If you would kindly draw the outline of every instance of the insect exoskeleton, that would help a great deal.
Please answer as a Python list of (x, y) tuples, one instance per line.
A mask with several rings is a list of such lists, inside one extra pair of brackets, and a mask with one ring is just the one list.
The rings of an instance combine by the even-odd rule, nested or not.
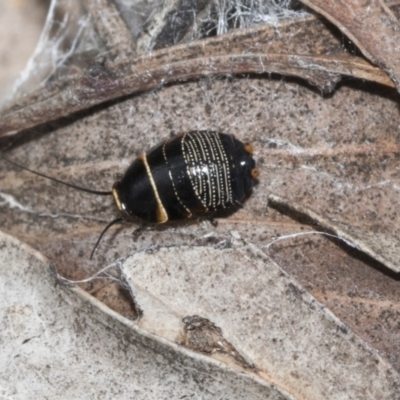
[(118, 208), (124, 216), (134, 216), (148, 222), (164, 223), (170, 220), (176, 220), (205, 215), (234, 206), (240, 206), (243, 200), (250, 195), (253, 185), (253, 180), (259, 175), (252, 154), (252, 146), (239, 141), (233, 135), (207, 130), (202, 131), (193, 131), (176, 136), (163, 142), (137, 157), (128, 169), (122, 179), (114, 184), (112, 193)]

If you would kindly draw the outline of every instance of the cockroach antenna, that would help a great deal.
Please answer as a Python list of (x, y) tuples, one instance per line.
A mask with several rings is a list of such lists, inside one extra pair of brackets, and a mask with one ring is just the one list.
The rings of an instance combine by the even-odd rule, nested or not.
[[(58, 179), (39, 172), (30, 169), (22, 165), (10, 160), (4, 156), (0, 156), (0, 158), (11, 164), (31, 173), (44, 178), (77, 190), (97, 195), (112, 195), (112, 191), (99, 191), (90, 189), (83, 187), (67, 182)], [(124, 217), (119, 217), (107, 224), (107, 225), (102, 231), (91, 253), (90, 258), (92, 260), (94, 253), (98, 246), (103, 236), (110, 227), (115, 224), (123, 221)]]
[(96, 242), (92, 250), (90, 257), (90, 259), (92, 259), (95, 251), (97, 248), (103, 236), (107, 231), (109, 228), (115, 224), (122, 222), (125, 219), (122, 217), (118, 217), (107, 224), (105, 228), (103, 229)]
[(30, 169), (22, 165), (8, 159), (3, 156), (1, 156), (1, 158), (11, 164), (29, 172), (36, 175), (64, 185), (75, 189), (81, 191), (97, 195), (112, 195), (112, 191), (99, 191), (86, 188), (60, 180), (58, 179), (44, 174)]

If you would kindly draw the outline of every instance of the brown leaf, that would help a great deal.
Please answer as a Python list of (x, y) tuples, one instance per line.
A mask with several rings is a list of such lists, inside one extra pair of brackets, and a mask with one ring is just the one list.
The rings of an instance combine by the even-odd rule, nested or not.
[[(97, 252), (95, 262), (90, 262), (88, 257), (102, 227), (116, 215), (111, 201), (72, 191), (3, 164), (1, 193), (10, 197), (3, 198), (2, 228), (39, 249), (58, 264), (61, 272), (71, 279), (86, 278), (118, 257), (155, 245), (219, 243), (225, 241), (230, 230), (236, 229), (262, 247), (268, 245), (273, 237), (299, 232), (305, 228), (267, 208), (268, 193), (275, 193), (303, 204), (312, 204), (313, 209), (334, 219), (338, 218), (351, 224), (354, 219), (362, 229), (396, 237), (399, 224), (396, 203), (398, 182), (397, 157), (397, 104), (389, 98), (344, 85), (332, 98), (323, 99), (308, 88), (278, 80), (245, 79), (192, 82), (135, 97), (50, 132), (35, 133), (35, 141), (20, 146), (7, 156), (35, 169), (81, 185), (107, 190), (137, 154), (156, 143), (170, 131), (182, 132), (194, 129), (212, 128), (236, 134), (240, 139), (252, 141), (260, 171), (260, 182), (245, 208), (226, 220), (220, 220), (218, 228), (186, 223), (164, 229), (147, 230), (132, 238), (133, 227), (116, 228), (107, 235)], [(387, 313), (393, 314), (399, 301), (397, 280), (373, 269), (370, 262), (363, 262), (328, 240), (305, 238), (282, 247), (276, 244), (270, 250), (281, 266), (297, 276), (304, 285), (322, 301), (333, 302), (337, 315), (366, 339), (380, 337), (377, 347), (386, 353), (394, 365), (398, 365), (398, 344), (395, 325), (387, 329)], [(355, 314), (347, 305), (357, 299), (357, 304), (375, 304), (381, 311), (377, 313), (372, 336), (369, 312)], [(90, 292), (108, 300), (116, 290), (109, 291), (102, 281), (86, 285)], [(128, 306), (114, 300), (109, 304), (129, 316)], [(380, 308), (387, 303), (385, 312)]]
[(354, 223), (350, 225), (337, 220), (332, 220), (316, 213), (309, 208), (302, 205), (291, 202), (274, 195), (269, 195), (269, 201), (274, 206), (287, 208), (291, 211), (305, 215), (310, 218), (313, 222), (319, 225), (326, 230), (334, 234), (347, 245), (355, 248), (378, 261), (386, 267), (391, 269), (395, 272), (400, 272), (400, 263), (397, 250), (400, 246), (399, 238), (384, 235), (374, 232), (366, 231), (357, 227)]
[[(373, 398), (390, 398), (396, 395), (400, 377), (389, 372), (383, 362), (374, 354), (334, 316), (278, 267), (255, 246), (238, 239), (238, 233), (234, 231), (229, 247), (177, 247), (161, 248), (137, 253), (120, 263), (123, 272), (134, 293), (139, 293), (138, 300), (144, 304), (144, 315), (140, 323), (143, 328), (162, 337), (181, 342), (180, 328), (188, 320), (209, 328), (200, 338), (196, 337), (194, 346), (189, 342), (183, 341), (189, 348), (203, 352), (207, 351), (228, 365), (233, 364), (233, 359), (227, 360), (222, 357), (228, 355), (236, 361), (244, 356), (247, 360), (241, 365), (245, 372), (249, 362), (262, 379), (273, 383), (289, 392), (295, 399), (315, 399), (339, 397), (362, 398), (369, 392)], [(192, 318), (192, 311), (199, 312), (202, 317)], [(371, 373), (376, 379), (370, 379)]]
[[(276, 73), (303, 78), (323, 91), (331, 92), (343, 76), (350, 76), (392, 86), (391, 82), (386, 75), (360, 58), (349, 56), (341, 51), (341, 46), (329, 31), (325, 30), (320, 21), (310, 18), (300, 21), (288, 21), (281, 24), (279, 32), (275, 27), (264, 26), (232, 33), (218, 37), (157, 51), (137, 58), (133, 62), (128, 59), (120, 59), (117, 63), (113, 62), (97, 61), (87, 66), (83, 74), (66, 79), (61, 79), (23, 98), (21, 105), (17, 102), (4, 109), (0, 115), (1, 120), (0, 135), (14, 133), (21, 129), (25, 129), (75, 113), (114, 99), (154, 88), (167, 83), (183, 81), (203, 76), (242, 74), (249, 73), (264, 74)], [(320, 42), (315, 42), (313, 47), (304, 45), (316, 31), (320, 31), (325, 35), (322, 55), (313, 52), (320, 48)]]
[[(2, 230), (30, 244), (56, 263), (60, 274), (71, 280), (86, 279), (108, 265), (121, 265), (127, 256), (139, 258), (151, 250), (174, 248), (204, 249), (212, 253), (232, 246), (232, 232), (236, 232), (260, 253), (248, 255), (250, 266), (268, 258), (293, 277), (295, 289), (303, 287), (336, 314), (358, 340), (381, 352), (388, 374), (380, 383), (393, 376), (394, 385), (400, 366), (398, 333), (399, 277), (385, 270), (383, 266), (342, 243), (328, 239), (309, 227), (305, 221), (297, 221), (267, 206), (270, 193), (310, 208), (330, 221), (340, 221), (368, 237), (399, 238), (398, 192), (400, 185), (399, 168), (398, 95), (382, 72), (359, 57), (351, 56), (344, 50), (343, 39), (330, 25), (315, 17), (303, 17), (299, 20), (281, 22), (275, 26), (262, 26), (140, 55), (131, 63), (98, 60), (85, 68), (85, 74), (65, 75), (4, 110), (1, 129), (5, 132), (15, 129), (26, 129), (0, 142), (8, 157), (33, 169), (82, 186), (108, 191), (137, 154), (147, 150), (169, 135), (199, 129), (211, 129), (234, 134), (241, 140), (252, 142), (260, 173), (259, 182), (244, 208), (226, 218), (220, 218), (217, 229), (205, 222), (191, 221), (133, 231), (138, 227), (124, 224), (109, 231), (91, 262), (88, 257), (101, 229), (118, 214), (111, 198), (90, 196), (50, 182), (2, 162), (0, 173), (1, 221)], [(82, 287), (127, 318), (138, 319), (132, 324), (156, 327), (158, 319), (150, 317), (167, 309), (164, 296), (158, 297), (158, 309), (151, 290), (152, 280), (133, 300), (127, 287), (109, 284), (109, 279), (89, 279)], [(225, 351), (231, 346), (249, 365), (254, 363), (242, 349), (240, 340), (228, 334), (230, 316), (221, 311), (212, 316), (197, 313), (216, 327), (212, 339), (219, 328)], [(273, 292), (275, 280), (262, 281), (260, 273), (245, 285), (246, 271), (238, 274), (232, 269), (230, 277), (247, 299), (256, 285), (263, 281), (263, 290)], [(203, 270), (189, 260), (170, 278), (165, 270), (164, 288), (194, 270), (200, 278)], [(270, 378), (268, 358), (260, 356), (257, 366), (264, 380)], [(299, 370), (288, 377), (290, 393), (304, 394), (295, 391)], [(335, 329), (324, 335), (327, 350), (337, 340)], [(222, 76), (236, 71), (281, 73)], [(342, 76), (358, 77), (379, 83), (345, 80), (338, 84)], [(263, 318), (262, 333), (269, 328), (268, 313), (260, 309)], [(310, 333), (303, 338), (307, 354), (314, 339)], [(183, 329), (182, 322), (176, 315), (195, 315), (196, 311), (175, 315), (177, 330)], [(140, 92), (121, 98), (122, 94), (156, 86), (157, 90)], [(282, 346), (283, 355), (292, 363), (290, 347)], [(333, 89), (337, 89), (327, 96), (321, 95), (321, 88)], [(209, 300), (212, 291), (206, 289), (199, 295)], [(247, 309), (241, 309), (230, 315), (244, 317)], [(282, 75), (301, 77), (319, 87), (310, 86), (303, 80)], [(385, 247), (382, 243), (376, 251), (385, 256)], [(224, 282), (213, 282), (217, 288), (224, 288)], [(275, 374), (286, 374), (288, 370), (282, 367)], [(255, 312), (250, 319), (253, 325), (258, 318)], [(294, 342), (299, 331), (293, 326)], [(287, 293), (296, 298), (297, 289)], [(179, 289), (186, 290), (184, 279)], [(111, 278), (119, 279), (118, 270)], [(341, 368), (351, 367), (343, 361)], [(306, 380), (312, 385), (311, 373)], [(258, 354), (259, 345), (252, 352)]]
[(0, 281), (8, 283), (2, 289), (2, 295), (0, 300), (1, 336), (5, 343), (0, 360), (0, 377), (2, 381), (2, 395), (16, 399), (50, 398), (54, 399), (73, 398), (88, 399), (99, 392), (104, 399), (144, 398), (189, 398), (201, 391), (202, 398), (213, 400), (216, 396), (234, 399), (254, 399), (289, 400), (294, 399), (283, 390), (253, 374), (238, 374), (237, 370), (220, 363), (211, 363), (206, 359), (148, 333), (116, 314), (78, 288), (70, 289), (56, 285), (48, 261), (31, 248), (0, 232), (0, 264), (19, 268), (0, 268)]
[(303, 3), (309, 6), (335, 24), (347, 37), (351, 39), (369, 60), (387, 72), (400, 92), (400, 61), (398, 55), (400, 51), (400, 26), (399, 21), (388, 6), (384, 0), (354, 0), (350, 1), (342, 0), (302, 0)]

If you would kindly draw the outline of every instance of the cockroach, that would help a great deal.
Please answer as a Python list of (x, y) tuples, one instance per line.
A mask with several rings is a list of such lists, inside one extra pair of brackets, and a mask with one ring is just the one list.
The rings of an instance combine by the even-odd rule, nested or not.
[(161, 224), (173, 220), (180, 220), (194, 217), (207, 217), (220, 210), (229, 210), (233, 207), (241, 207), (243, 202), (251, 193), (254, 181), (258, 174), (252, 154), (253, 150), (251, 144), (239, 141), (232, 135), (209, 130), (188, 132), (166, 139), (145, 153), (140, 154), (129, 167), (120, 181), (115, 182), (111, 191), (97, 191), (74, 185), (29, 169), (9, 160), (5, 160), (21, 168), (40, 176), (82, 191), (98, 195), (112, 195), (121, 215), (109, 223), (102, 231), (91, 253), (91, 259), (102, 237), (111, 226), (122, 221), (138, 218), (144, 222)]

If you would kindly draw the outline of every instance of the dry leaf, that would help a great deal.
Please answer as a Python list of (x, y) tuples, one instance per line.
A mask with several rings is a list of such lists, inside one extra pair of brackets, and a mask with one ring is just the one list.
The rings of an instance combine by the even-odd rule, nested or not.
[[(211, 329), (219, 328), (220, 337), (213, 347), (208, 339), (205, 351), (196, 346), (197, 351), (214, 354), (215, 358), (223, 360), (227, 365), (237, 364), (247, 371), (250, 366), (263, 379), (285, 389), (296, 399), (347, 398), (392, 398), (396, 396), (400, 380), (362, 341), (351, 333), (345, 325), (320, 304), (300, 286), (279, 269), (276, 264), (255, 247), (233, 237), (228, 247), (176, 247), (164, 248), (138, 253), (122, 262), (121, 267), (138, 303), (143, 306), (143, 316), (139, 323), (142, 328), (163, 338), (181, 343), (182, 323), (194, 314), (199, 314)], [(376, 379), (370, 380), (372, 374)]]
[[(264, 74), (278, 73), (302, 78), (326, 92), (331, 92), (343, 76), (347, 76), (369, 80), (389, 86), (393, 85), (387, 75), (358, 57), (350, 56), (343, 51), (339, 43), (317, 18), (305, 18), (298, 21), (283, 21), (279, 27), (270, 26), (229, 33), (225, 36), (195, 42), (140, 56), (131, 61), (131, 56), (108, 62), (103, 57), (88, 65), (83, 73), (59, 80), (35, 91), (4, 109), (0, 116), (2, 120), (0, 134), (8, 134), (75, 113), (114, 99), (152, 89), (167, 83), (183, 81), (204, 76), (242, 74), (249, 73)], [(322, 33), (323, 37), (315, 42), (312, 35)], [(319, 49), (322, 53), (314, 53)]]
[(400, 248), (400, 241), (395, 237), (387, 237), (383, 234), (375, 232), (370, 232), (356, 226), (354, 224), (350, 225), (337, 220), (332, 220), (316, 213), (309, 208), (295, 203), (291, 203), (275, 195), (269, 195), (269, 201), (274, 206), (286, 208), (297, 213), (302, 214), (308, 217), (315, 223), (319, 225), (327, 231), (332, 233), (350, 247), (352, 247), (380, 262), (384, 266), (391, 269), (396, 273), (400, 272), (400, 266), (397, 249)]
[(400, 92), (400, 62), (398, 56), (400, 50), (400, 26), (398, 18), (393, 13), (386, 1), (382, 0), (372, 0), (368, 1), (360, 0), (347, 1), (327, 0), (302, 0), (303, 3), (309, 6), (335, 24), (347, 37), (351, 39), (369, 60), (380, 67), (388, 73)]
[[(302, 15), (268, 24), (229, 31), (224, 35), (141, 54), (127, 40), (127, 25), (135, 40), (141, 35), (129, 25), (127, 15), (119, 3), (105, 10), (104, 19), (87, 19), (87, 10), (96, 10), (110, 2), (87, 1), (84, 9), (75, 10), (70, 0), (53, 2), (78, 15), (70, 20), (72, 27), (84, 20), (79, 52), (73, 52), (69, 63), (62, 64), (41, 87), (30, 92), (28, 83), (22, 87), (13, 105), (3, 110), (0, 129), (4, 133), (19, 132), (0, 141), (9, 158), (40, 172), (86, 187), (108, 190), (137, 155), (171, 134), (200, 129), (212, 129), (233, 134), (252, 143), (260, 172), (259, 183), (244, 208), (226, 218), (220, 218), (216, 228), (206, 222), (190, 221), (135, 231), (136, 226), (125, 224), (108, 231), (92, 262), (87, 258), (101, 230), (117, 213), (111, 199), (79, 193), (2, 162), (0, 174), (1, 229), (34, 247), (55, 263), (60, 274), (71, 280), (85, 279), (108, 265), (124, 266), (135, 260), (128, 288), (106, 280), (90, 279), (81, 286), (132, 322), (113, 316), (136, 330), (141, 324), (161, 342), (170, 341), (162, 350), (170, 354), (185, 352), (182, 344), (208, 355), (199, 359), (214, 366), (216, 356), (231, 372), (225, 383), (234, 391), (233, 376), (242, 377), (245, 391), (257, 381), (264, 396), (275, 398), (334, 398), (340, 391), (345, 398), (345, 380), (366, 372), (338, 355), (342, 347), (351, 360), (364, 360), (379, 378), (371, 393), (377, 398), (392, 398), (397, 391), (400, 367), (398, 276), (354, 249), (324, 236), (319, 230), (268, 207), (268, 197), (272, 193), (307, 207), (331, 221), (338, 220), (369, 237), (384, 237), (396, 243), (399, 237), (398, 193), (400, 188), (399, 153), (398, 95), (386, 74), (359, 57), (348, 53), (344, 45), (345, 38), (319, 17)], [(286, 317), (281, 310), (274, 321), (258, 300), (250, 316), (247, 309), (211, 311), (182, 295), (190, 287), (184, 277), (196, 276), (198, 282), (207, 267), (193, 257), (200, 250), (218, 260), (230, 251), (234, 254), (228, 283), (212, 280), (215, 268), (203, 277), (211, 281), (196, 296), (209, 303), (224, 287), (237, 289), (231, 304), (246, 304), (243, 300), (264, 298), (261, 286), (275, 294), (278, 303), (301, 291), (301, 298), (311, 299), (309, 291), (347, 326), (347, 334), (333, 330), (315, 338), (312, 329), (299, 338), (303, 321), (293, 306)], [(114, 31), (121, 32), (121, 46), (138, 55), (127, 63), (118, 51), (93, 63), (93, 52), (99, 56), (111, 50), (99, 34), (107, 36)], [(274, 351), (264, 333), (275, 326), (280, 336), (288, 331), (287, 316), (294, 334), (280, 350), (285, 363), (274, 361), (270, 352)], [(285, 287), (296, 289), (280, 292), (275, 278), (267, 279), (268, 259), (292, 276)], [(300, 299), (296, 304), (326, 330), (326, 320), (340, 322), (318, 303), (317, 311), (308, 309)], [(165, 260), (157, 254), (173, 254), (177, 263), (169, 261), (165, 277), (161, 282), (150, 276)], [(236, 231), (254, 251), (245, 256), (233, 247), (232, 231)], [(304, 371), (291, 350), (300, 339), (306, 355)], [(359, 399), (368, 395), (360, 392), (363, 379), (356, 378), (347, 389)], [(312, 370), (317, 355), (329, 363), (330, 371)], [(247, 316), (251, 329), (238, 322), (235, 326), (247, 332), (238, 337), (229, 321), (245, 321)], [(189, 25), (181, 40), (187, 41), (202, 31)], [(173, 29), (167, 18), (161, 31)], [(189, 312), (173, 308), (181, 301)], [(168, 321), (173, 327), (171, 335), (163, 328)], [(250, 268), (247, 276), (238, 259)], [(258, 273), (252, 277), (249, 272), (256, 264)], [(376, 250), (385, 255), (384, 242)], [(374, 83), (354, 81), (354, 78), (368, 79)], [(149, 333), (138, 331), (139, 341)], [(231, 72), (257, 72), (237, 76)], [(331, 94), (323, 96), (320, 89), (330, 90)], [(271, 382), (280, 387), (272, 393)], [(253, 368), (261, 375), (255, 380)], [(108, 277), (121, 279), (116, 272)], [(157, 43), (155, 36), (147, 43)]]
[(1, 268), (0, 273), (0, 282), (8, 284), (3, 285), (0, 310), (1, 329), (2, 355), (0, 359), (0, 396), (4, 398), (22, 399), (26, 400), (40, 398), (63, 399), (68, 398), (91, 399), (100, 395), (104, 399), (181, 398), (201, 395), (205, 399), (221, 398), (226, 399), (240, 398), (281, 400), (294, 398), (272, 384), (259, 379), (256, 375), (240, 373), (235, 369), (218, 362), (213, 362), (181, 347), (162, 340), (144, 331), (105, 307), (80, 289), (70, 289), (56, 285), (49, 262), (31, 248), (0, 232), (0, 264), (9, 266), (18, 265), (18, 268)]

